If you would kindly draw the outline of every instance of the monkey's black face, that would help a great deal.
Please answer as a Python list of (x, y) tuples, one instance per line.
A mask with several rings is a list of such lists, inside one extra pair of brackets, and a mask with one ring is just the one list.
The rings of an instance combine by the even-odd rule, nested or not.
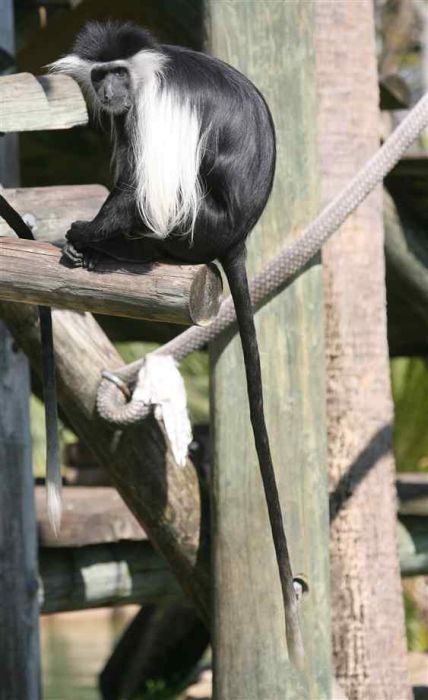
[(113, 114), (123, 114), (129, 110), (132, 104), (131, 95), (131, 81), (129, 72), (126, 66), (118, 65), (112, 65), (94, 67), (91, 72), (91, 81), (98, 101), (103, 109)]

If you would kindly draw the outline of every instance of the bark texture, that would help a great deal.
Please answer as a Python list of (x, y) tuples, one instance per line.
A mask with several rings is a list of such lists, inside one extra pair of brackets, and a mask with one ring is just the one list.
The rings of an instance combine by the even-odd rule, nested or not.
[[(331, 494), (331, 540), (333, 651), (336, 676), (350, 700), (404, 700), (410, 697), (406, 668), (404, 622), (395, 528), (394, 460), (391, 451), (392, 404), (390, 391), (386, 329), (385, 283), (381, 191), (377, 190), (358, 210), (325, 247), (323, 253), (326, 301), (327, 353), (327, 380), (329, 467)], [(322, 195), (324, 204), (378, 147), (379, 117), (372, 1), (338, 0), (334, 3), (316, 2), (319, 102), (319, 127), (322, 173)]]

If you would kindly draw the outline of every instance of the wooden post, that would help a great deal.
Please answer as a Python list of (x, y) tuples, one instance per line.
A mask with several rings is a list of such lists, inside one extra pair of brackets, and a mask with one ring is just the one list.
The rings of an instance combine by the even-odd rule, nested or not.
[[(328, 529), (325, 449), (323, 315), (320, 266), (316, 260), (304, 273), (257, 313), (256, 321), (261, 354), (267, 422), (288, 534), (294, 573), (306, 576), (310, 592), (304, 596), (301, 607), (307, 661), (304, 674), (298, 674), (287, 659), (282, 606), (277, 568), (251, 431), (240, 338), (229, 335), (216, 343), (212, 353), (213, 423), (215, 428), (214, 525), (214, 606), (215, 694), (216, 700), (273, 698), (278, 699), (330, 698), (330, 621), (328, 575)], [(246, 73), (263, 92), (272, 110), (278, 138), (278, 160), (274, 190), (267, 209), (249, 244), (249, 270), (253, 275), (283, 247), (287, 233), (298, 230), (311, 220), (318, 210), (318, 166), (317, 159), (313, 4), (308, 2), (241, 2), (215, 0), (206, 3), (209, 13), (209, 34), (212, 53)]]
[[(329, 470), (332, 494), (331, 531), (333, 650), (336, 674), (346, 694), (354, 700), (408, 698), (410, 694), (407, 678), (403, 607), (397, 552), (395, 494), (393, 488), (394, 462), (391, 449), (392, 404), (391, 400), (386, 329), (385, 282), (381, 193), (380, 188), (364, 202), (322, 250), (326, 298), (327, 394), (329, 441)], [(323, 200), (325, 204), (376, 150), (379, 140), (378, 93), (372, 0), (326, 2), (316, 0), (317, 67), (319, 91), (318, 107)]]
[[(0, 700), (38, 700), (40, 688), (39, 645), (38, 627), (36, 526), (33, 496), (32, 462), (28, 404), (30, 388), (28, 362), (23, 354), (15, 345), (5, 325), (0, 321), (0, 572)], [(9, 186), (16, 185), (18, 174), (17, 143), (13, 134), (0, 139), (0, 184)], [(14, 25), (12, 0), (0, 0), (0, 47), (14, 54)]]

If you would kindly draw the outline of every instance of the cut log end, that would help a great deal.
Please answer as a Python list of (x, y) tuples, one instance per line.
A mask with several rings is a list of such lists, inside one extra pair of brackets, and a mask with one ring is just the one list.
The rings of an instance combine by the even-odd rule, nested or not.
[(190, 291), (189, 304), (189, 313), (193, 323), (202, 326), (206, 326), (210, 324), (217, 314), (220, 307), (222, 295), (222, 280), (220, 272), (214, 264), (200, 266), (193, 279)]

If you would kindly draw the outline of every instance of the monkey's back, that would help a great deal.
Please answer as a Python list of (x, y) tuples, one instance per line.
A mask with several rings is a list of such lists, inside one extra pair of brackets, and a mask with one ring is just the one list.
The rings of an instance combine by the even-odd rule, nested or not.
[[(177, 99), (189, 100), (195, 104), (203, 137), (203, 154), (200, 170), (203, 197), (195, 223), (192, 247), (187, 243), (188, 253), (186, 257), (193, 260), (218, 258), (246, 238), (262, 213), (271, 191), (275, 167), (275, 134), (272, 118), (264, 98), (253, 84), (241, 73), (222, 61), (198, 52), (174, 46), (161, 46), (168, 59), (163, 78), (167, 87), (177, 92)], [(185, 254), (186, 244), (178, 243), (180, 256)], [(177, 237), (172, 236), (173, 245), (177, 244)]]

